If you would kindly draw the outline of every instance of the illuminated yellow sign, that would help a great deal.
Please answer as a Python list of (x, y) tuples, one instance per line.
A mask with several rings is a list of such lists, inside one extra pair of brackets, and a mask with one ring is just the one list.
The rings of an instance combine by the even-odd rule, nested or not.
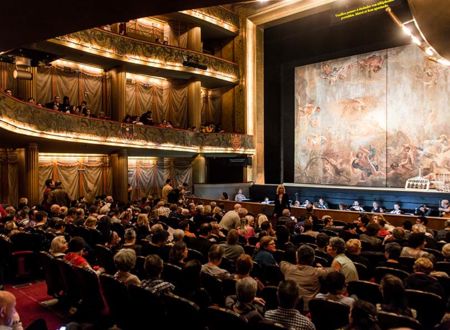
[(364, 15), (370, 14), (377, 11), (382, 10), (393, 4), (396, 0), (380, 0), (373, 3), (354, 8), (336, 13), (335, 16), (338, 19), (342, 21)]

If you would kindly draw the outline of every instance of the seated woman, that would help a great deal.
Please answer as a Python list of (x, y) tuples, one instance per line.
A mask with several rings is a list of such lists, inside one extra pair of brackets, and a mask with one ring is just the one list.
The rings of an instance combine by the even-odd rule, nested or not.
[(140, 285), (141, 282), (137, 276), (130, 273), (131, 270), (134, 269), (136, 262), (136, 254), (134, 250), (125, 248), (118, 251), (114, 256), (114, 263), (118, 271), (114, 274), (114, 278), (122, 282), (126, 285), (132, 284), (136, 285)]
[(410, 275), (404, 280), (405, 286), (408, 289), (418, 290), (433, 293), (445, 298), (445, 290), (436, 278), (429, 274), (433, 271), (433, 264), (431, 260), (425, 257), (419, 257), (415, 262), (413, 267), (414, 273)]
[(350, 281), (358, 280), (359, 279), (357, 271), (355, 266), (351, 260), (344, 254), (345, 250), (345, 244), (344, 240), (338, 237), (332, 237), (327, 248), (328, 254), (334, 258), (331, 267), (336, 271), (344, 273), (346, 284)]
[(88, 262), (84, 257), (86, 244), (85, 240), (81, 237), (75, 235), (70, 241), (68, 245), (68, 252), (65, 256), (64, 259), (72, 265), (78, 267), (91, 269), (92, 268)]
[(407, 306), (408, 304), (404, 286), (402, 280), (397, 277), (389, 274), (384, 276), (381, 282), (380, 287), (381, 292), (383, 297), (383, 302), (381, 305), (377, 305), (377, 309), (384, 311), (394, 313), (411, 317), (415, 317), (413, 311)]
[(411, 233), (408, 238), (408, 245), (407, 247), (403, 247), (400, 257), (411, 257), (416, 259), (424, 256), (428, 253), (422, 250), (425, 246), (425, 234), (423, 233)]
[(272, 253), (276, 251), (276, 244), (274, 239), (270, 236), (266, 236), (262, 237), (259, 243), (259, 249), (256, 253), (254, 259), (259, 265), (263, 267), (266, 266), (276, 266), (278, 265)]
[[(239, 280), (246, 277), (251, 277), (250, 273), (252, 272), (253, 266), (253, 261), (250, 255), (246, 254), (242, 254), (237, 258), (236, 263), (236, 265), (234, 277), (236, 280)], [(255, 278), (253, 278), (257, 281), (258, 287), (259, 292), (263, 289), (264, 289), (264, 285), (259, 279)]]
[(322, 299), (335, 301), (349, 305), (351, 307), (355, 301), (353, 298), (345, 296), (346, 289), (345, 280), (345, 276), (341, 273), (334, 271), (326, 275), (324, 284), (328, 292), (327, 294), (319, 293), (316, 296), (316, 298), (320, 298)]
[(178, 266), (182, 268), (185, 264), (185, 259), (187, 258), (188, 254), (188, 249), (186, 245), (187, 244), (182, 241), (177, 241), (172, 247), (169, 253), (169, 263)]
[(68, 250), (68, 244), (64, 236), (57, 236), (52, 240), (51, 245), (49, 251), (51, 255), (55, 258), (60, 259), (64, 259), (66, 251)]
[(380, 326), (378, 325), (377, 312), (376, 307), (372, 304), (363, 300), (356, 300), (350, 312), (349, 319), (349, 325), (344, 329), (351, 330), (381, 330)]
[(244, 253), (244, 249), (243, 248), (239, 243), (239, 235), (237, 230), (235, 229), (231, 229), (228, 233), (226, 243), (224, 243), (220, 244), (224, 251), (224, 257), (233, 261), (234, 262), (238, 257)]

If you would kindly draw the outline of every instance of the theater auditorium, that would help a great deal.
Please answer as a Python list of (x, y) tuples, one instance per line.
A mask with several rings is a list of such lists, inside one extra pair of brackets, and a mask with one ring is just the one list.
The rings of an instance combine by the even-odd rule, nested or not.
[(0, 14), (0, 147), (0, 330), (174, 329), (215, 330), (450, 329), (450, 140), (447, 118), (450, 108), (450, 7), (447, 0), (168, 0), (112, 2), (82, 0), (72, 3), (51, 1), (2, 3)]

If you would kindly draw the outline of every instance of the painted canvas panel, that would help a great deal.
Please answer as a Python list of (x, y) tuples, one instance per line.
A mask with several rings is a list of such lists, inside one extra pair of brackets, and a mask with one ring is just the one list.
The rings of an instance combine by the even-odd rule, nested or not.
[(427, 60), (417, 47), (410, 45), (295, 68), (296, 125), (295, 140), (295, 182), (300, 183), (331, 184), (384, 187), (403, 187), (407, 179), (421, 174), (431, 180), (450, 180), (450, 145), (448, 141), (450, 97), (449, 69)]
[(386, 62), (387, 50), (358, 55), (296, 68), (295, 76), (296, 98), (295, 168), (295, 181), (299, 183), (330, 184), (373, 186), (386, 186)]
[(387, 132), (387, 143), (388, 147), (387, 154), (388, 171), (387, 176), (387, 185), (391, 187), (399, 187), (404, 186), (406, 179), (419, 175), (419, 169), (423, 177), (444, 182), (450, 180), (450, 145), (448, 140), (450, 136), (450, 122), (449, 118), (450, 102), (450, 96), (449, 69), (439, 64), (427, 60), (419, 49), (413, 46), (388, 49), (387, 98)]

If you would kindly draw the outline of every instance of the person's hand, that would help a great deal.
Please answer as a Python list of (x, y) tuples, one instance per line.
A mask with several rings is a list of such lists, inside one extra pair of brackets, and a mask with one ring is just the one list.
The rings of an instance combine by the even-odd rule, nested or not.
[(266, 303), (265, 300), (259, 297), (255, 297), (254, 300), (254, 302), (259, 304), (263, 306), (265, 306)]

